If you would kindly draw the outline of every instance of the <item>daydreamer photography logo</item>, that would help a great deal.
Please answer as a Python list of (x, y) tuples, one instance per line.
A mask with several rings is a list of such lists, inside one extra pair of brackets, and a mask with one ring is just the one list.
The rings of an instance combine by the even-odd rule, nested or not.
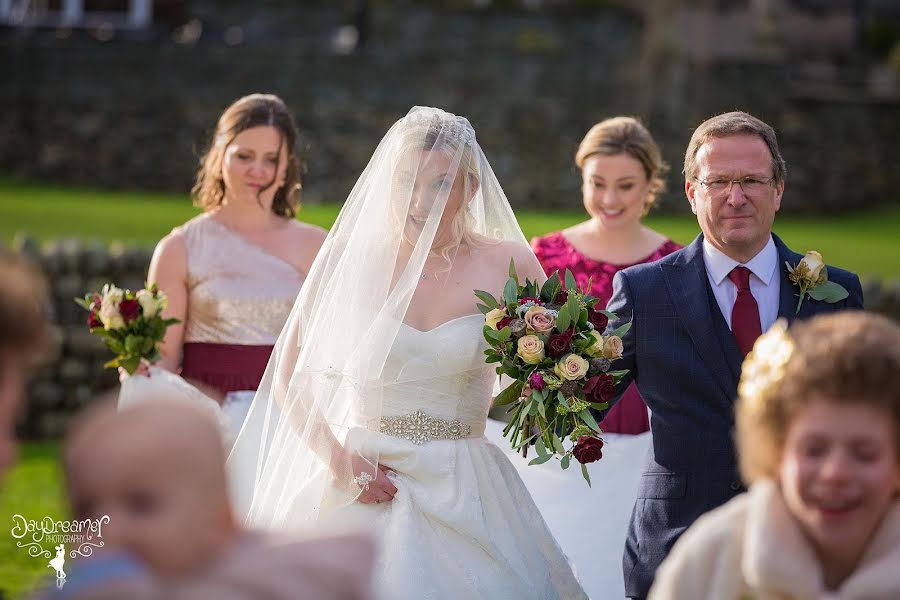
[[(108, 515), (93, 519), (71, 520), (59, 520), (46, 516), (39, 520), (29, 519), (17, 513), (12, 518), (13, 524), (10, 533), (19, 548), (26, 550), (31, 557), (48, 559), (47, 566), (55, 572), (58, 586), (63, 586), (66, 576), (65, 568), (67, 558), (90, 557), (95, 549), (104, 547), (103, 534), (103, 527), (108, 524), (110, 519)], [(66, 552), (67, 545), (70, 550)]]

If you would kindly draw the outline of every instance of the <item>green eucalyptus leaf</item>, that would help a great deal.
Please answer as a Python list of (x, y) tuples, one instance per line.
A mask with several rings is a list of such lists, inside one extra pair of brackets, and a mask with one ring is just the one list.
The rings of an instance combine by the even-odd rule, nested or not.
[(506, 305), (516, 305), (518, 302), (518, 285), (514, 279), (510, 278), (507, 281), (504, 287), (503, 297)]
[(582, 464), (581, 463), (581, 468), (582, 474), (587, 483), (588, 483), (589, 487), (591, 487), (591, 482), (589, 474), (587, 470), (586, 465)]
[(621, 338), (625, 336), (632, 327), (632, 321), (628, 321), (617, 328), (609, 335), (617, 336)]
[(808, 291), (808, 295), (815, 300), (831, 303), (837, 302), (847, 298), (849, 294), (847, 290), (838, 284), (830, 281), (826, 281), (818, 285), (813, 289)]
[(564, 470), (568, 468), (570, 463), (570, 456), (569, 454), (565, 454), (561, 460), (561, 468)]
[(520, 442), (512, 448), (515, 450), (518, 450), (525, 446), (529, 444), (535, 439), (536, 435), (531, 435), (531, 436)]
[(518, 276), (517, 274), (514, 259), (510, 258), (508, 273), (510, 278), (515, 281), (516, 286), (518, 287)]
[(529, 466), (542, 464), (548, 461), (552, 458), (552, 454), (548, 454), (544, 456), (539, 456), (528, 463)]
[(540, 299), (546, 303), (552, 302), (562, 288), (558, 271), (554, 271), (543, 285), (540, 292)]
[(603, 434), (599, 427), (595, 419), (588, 408), (578, 413), (578, 415), (584, 423), (598, 434)]
[(555, 431), (552, 431), (551, 441), (556, 452), (560, 454), (565, 454), (565, 450), (560, 439), (557, 435)]
[(518, 399), (521, 393), (523, 385), (522, 381), (516, 381), (502, 391), (494, 398), (494, 406), (503, 406), (511, 403)]
[(125, 369), (129, 374), (133, 374), (137, 368), (140, 362), (140, 356), (134, 355), (120, 360), (118, 365)]
[(565, 280), (566, 290), (571, 293), (578, 292), (577, 284), (573, 274), (569, 269), (566, 269), (565, 274)]
[(492, 309), (500, 308), (500, 305), (493, 295), (485, 291), (479, 290), (474, 290), (474, 294), (482, 303), (486, 305)]

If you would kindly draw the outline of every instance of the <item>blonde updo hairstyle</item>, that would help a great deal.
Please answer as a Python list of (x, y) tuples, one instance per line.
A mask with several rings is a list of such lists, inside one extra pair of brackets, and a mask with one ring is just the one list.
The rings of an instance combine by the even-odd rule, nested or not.
[[(284, 184), (275, 192), (271, 209), (276, 215), (287, 218), (293, 218), (299, 209), (301, 184), (300, 177), (301, 165), (295, 154), (297, 131), (292, 117), (284, 102), (278, 96), (267, 94), (252, 94), (239, 99), (226, 109), (219, 119), (210, 147), (201, 158), (192, 192), (194, 204), (205, 211), (210, 211), (222, 204), (225, 197), (225, 185), (222, 173), (225, 150), (239, 134), (246, 130), (262, 126), (272, 126), (279, 132), (287, 161)], [(265, 189), (276, 184), (274, 178)], [(277, 163), (276, 172), (281, 167)], [(283, 160), (280, 153), (278, 160)]]
[(581, 170), (589, 157), (596, 155), (612, 156), (624, 153), (636, 159), (642, 166), (649, 185), (647, 197), (644, 210), (645, 214), (654, 206), (659, 196), (665, 189), (665, 175), (670, 168), (663, 159), (658, 146), (650, 133), (638, 119), (632, 117), (618, 116), (600, 122), (593, 126), (584, 137), (575, 155), (575, 163)]
[(759, 339), (744, 363), (736, 408), (736, 435), (741, 473), (747, 485), (759, 479), (776, 479), (789, 427), (797, 414), (812, 403), (824, 399), (838, 404), (870, 406), (883, 412), (893, 425), (895, 449), (900, 460), (900, 325), (883, 316), (859, 311), (846, 311), (797, 322), (787, 329), (779, 323)]

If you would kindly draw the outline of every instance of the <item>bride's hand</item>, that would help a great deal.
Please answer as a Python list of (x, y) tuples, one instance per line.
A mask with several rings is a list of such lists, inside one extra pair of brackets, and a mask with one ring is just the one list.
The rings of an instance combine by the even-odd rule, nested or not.
[[(391, 501), (397, 492), (397, 488), (393, 484), (387, 477), (387, 473), (394, 472), (390, 468), (383, 465), (379, 465), (375, 471), (374, 479), (371, 479), (363, 489), (358, 499), (361, 503), (368, 504), (378, 504)], [(360, 457), (354, 456), (351, 460), (354, 474), (357, 475), (364, 473), (371, 475), (371, 465)]]

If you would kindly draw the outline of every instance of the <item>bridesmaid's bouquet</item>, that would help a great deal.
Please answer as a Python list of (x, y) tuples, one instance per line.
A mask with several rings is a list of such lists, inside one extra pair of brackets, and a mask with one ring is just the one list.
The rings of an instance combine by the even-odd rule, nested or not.
[(579, 289), (571, 272), (566, 270), (564, 288), (558, 272), (554, 272), (542, 286), (527, 279), (521, 286), (512, 262), (501, 300), (482, 290), (475, 290), (479, 310), (485, 315), (484, 336), (490, 346), (485, 352), (487, 363), (497, 363), (497, 375), (506, 375), (514, 381), (495, 398), (494, 406), (508, 406), (513, 417), (504, 430), (513, 447), (527, 457), (528, 447), (533, 444), (538, 455), (529, 464), (541, 464), (555, 458), (567, 470), (573, 457), (580, 465), (583, 476), (590, 486), (590, 478), (585, 464), (602, 459), (602, 433), (591, 410), (605, 410), (615, 393), (615, 387), (628, 370), (612, 370), (613, 361), (622, 357), (622, 337), (632, 324), (626, 323), (608, 335), (604, 335), (609, 319), (616, 319), (616, 314), (595, 308), (598, 300), (587, 294), (592, 282), (584, 289)]
[(100, 293), (87, 294), (84, 298), (76, 298), (75, 302), (89, 311), (88, 324), (91, 334), (103, 337), (107, 347), (117, 356), (103, 366), (110, 368), (123, 367), (129, 374), (133, 374), (143, 359), (154, 362), (160, 359), (159, 347), (168, 326), (180, 322), (178, 319), (165, 319), (160, 315), (167, 305), (167, 297), (155, 284), (135, 292), (106, 283)]

